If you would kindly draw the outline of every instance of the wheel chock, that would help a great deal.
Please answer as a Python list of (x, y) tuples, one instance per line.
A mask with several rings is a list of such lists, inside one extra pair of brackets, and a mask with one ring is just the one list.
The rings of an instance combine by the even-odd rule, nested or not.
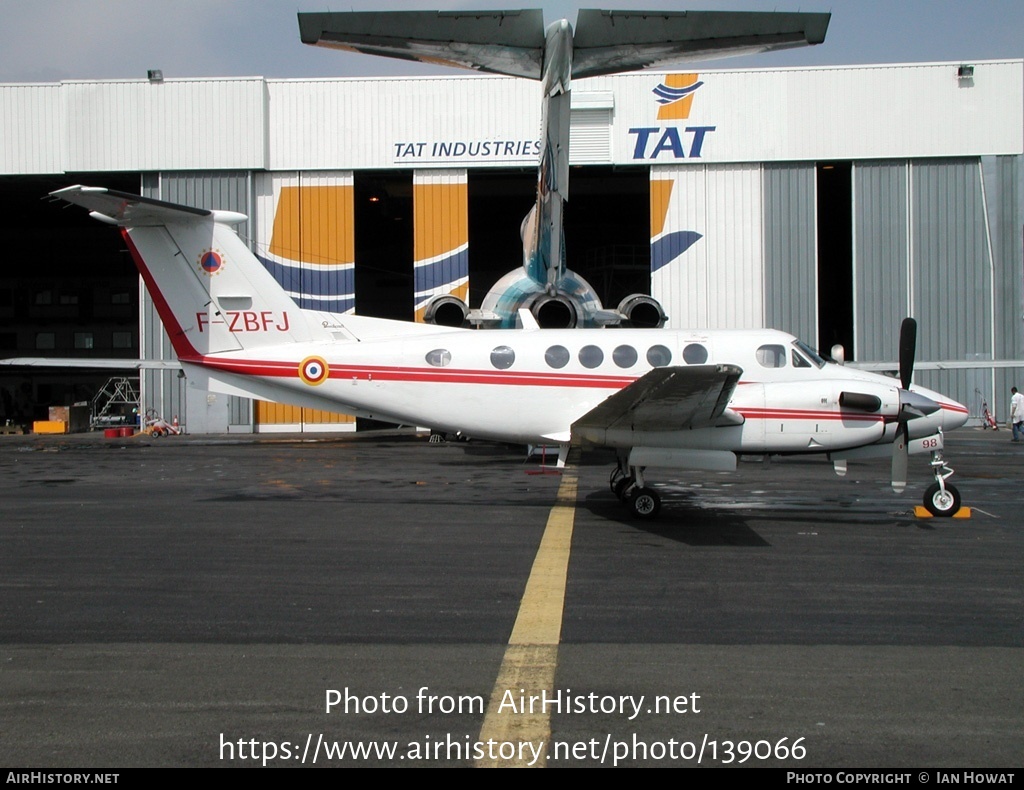
[[(920, 505), (916, 505), (914, 508), (914, 515), (919, 518), (934, 518), (936, 517), (924, 507)], [(952, 518), (957, 519), (970, 519), (972, 516), (970, 507), (962, 506), (956, 513), (952, 515)]]

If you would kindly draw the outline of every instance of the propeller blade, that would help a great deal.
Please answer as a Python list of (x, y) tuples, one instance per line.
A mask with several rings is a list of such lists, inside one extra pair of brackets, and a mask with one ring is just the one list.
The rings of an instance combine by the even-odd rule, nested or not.
[(917, 323), (915, 319), (909, 317), (902, 320), (899, 344), (899, 369), (901, 385), (904, 390), (909, 389), (912, 378), (916, 351)]
[(908, 435), (907, 428), (905, 424), (899, 427), (893, 446), (892, 468), (891, 475), (891, 486), (895, 493), (902, 493), (906, 486), (907, 480), (908, 458), (909, 454), (908, 447)]

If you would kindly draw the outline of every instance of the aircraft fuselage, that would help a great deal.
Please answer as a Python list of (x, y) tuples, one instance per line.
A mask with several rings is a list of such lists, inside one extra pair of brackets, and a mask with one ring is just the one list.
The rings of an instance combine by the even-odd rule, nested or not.
[[(656, 367), (700, 365), (734, 365), (743, 371), (727, 408), (735, 423), (695, 429), (669, 422), (653, 432), (622, 427), (571, 437), (614, 447), (686, 447), (750, 453), (826, 452), (893, 440), (900, 403), (898, 379), (821, 361), (791, 335), (773, 330), (575, 330), (512, 330), (489, 333), (461, 330), (412, 337), (304, 345), (300, 359), (294, 346), (266, 347), (253, 351), (211, 355), (195, 360), (217, 378), (245, 389), (243, 380), (254, 376), (271, 389), (280, 390), (281, 401), (310, 396), (332, 402), (338, 410), (482, 438), (521, 443), (569, 442), (571, 426), (603, 401)], [(935, 392), (914, 386), (913, 390), (940, 405), (939, 410), (908, 422), (911, 439), (961, 426), (967, 417), (967, 408)], [(843, 408), (839, 396), (848, 391), (879, 399), (875, 410)], [(260, 331), (273, 332), (287, 318), (270, 316)], [(312, 364), (314, 376), (303, 372)]]

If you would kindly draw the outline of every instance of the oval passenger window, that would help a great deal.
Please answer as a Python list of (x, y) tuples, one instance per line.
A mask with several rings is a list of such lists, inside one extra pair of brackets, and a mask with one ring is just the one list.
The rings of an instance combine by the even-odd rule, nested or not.
[(683, 358), (686, 363), (692, 365), (697, 365), (705, 363), (708, 358), (708, 354), (707, 350), (703, 345), (696, 343), (686, 345), (683, 351)]
[(425, 357), (428, 364), (437, 367), (443, 367), (449, 365), (451, 361), (451, 354), (448, 350), (442, 349), (435, 349), (428, 352)]
[(592, 345), (587, 345), (580, 349), (578, 357), (581, 364), (585, 367), (591, 369), (598, 367), (603, 362), (604, 356), (603, 352), (598, 346)]
[(556, 345), (548, 348), (545, 354), (545, 360), (549, 367), (559, 369), (565, 367), (570, 358), (570, 353), (564, 346)]
[(632, 346), (622, 345), (615, 348), (613, 352), (613, 360), (618, 367), (623, 368), (629, 368), (636, 364), (638, 357), (637, 351)]
[(490, 359), (491, 363), (495, 368), (503, 370), (511, 367), (515, 360), (515, 352), (509, 346), (498, 346), (491, 352)]
[(672, 357), (670, 349), (663, 345), (656, 345), (649, 348), (646, 355), (647, 362), (653, 367), (660, 367), (669, 365), (671, 361)]

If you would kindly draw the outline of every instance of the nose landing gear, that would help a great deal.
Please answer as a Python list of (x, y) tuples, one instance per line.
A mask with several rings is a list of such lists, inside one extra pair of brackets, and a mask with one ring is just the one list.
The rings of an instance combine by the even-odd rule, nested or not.
[(950, 517), (960, 510), (961, 504), (961, 498), (958, 489), (951, 484), (945, 482), (955, 471), (946, 464), (943, 455), (941, 441), (939, 448), (932, 450), (930, 466), (936, 481), (925, 492), (923, 499), (923, 506), (935, 517)]

